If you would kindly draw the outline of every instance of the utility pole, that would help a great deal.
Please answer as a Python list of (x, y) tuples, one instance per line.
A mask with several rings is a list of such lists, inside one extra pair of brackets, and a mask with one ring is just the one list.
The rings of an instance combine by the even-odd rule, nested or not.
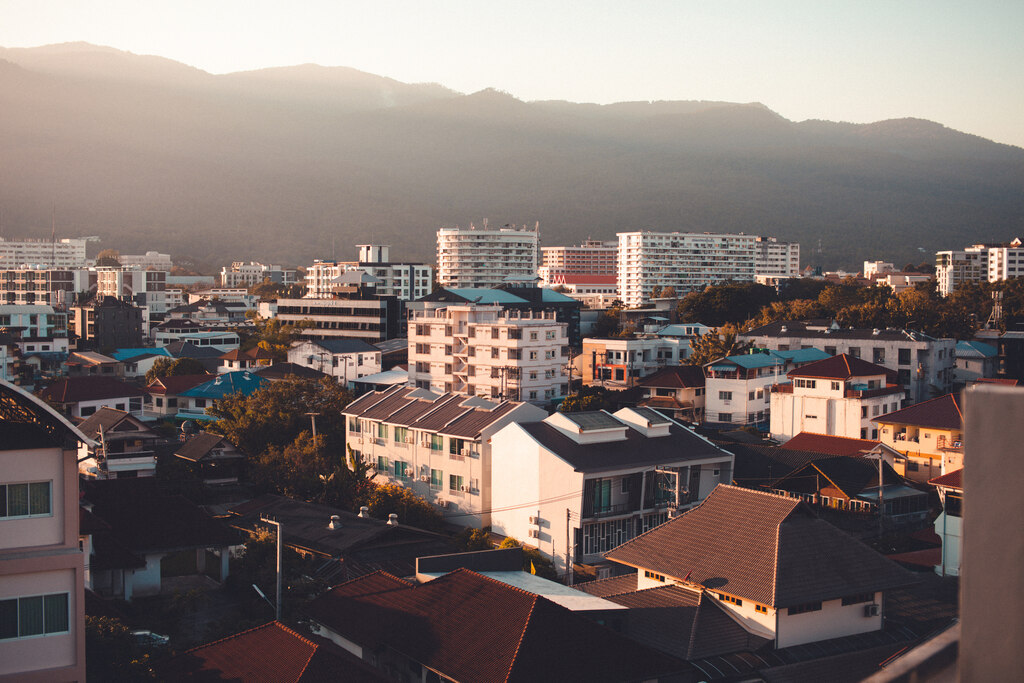
[(282, 580), (283, 568), (282, 564), (283, 552), (283, 527), (281, 523), (261, 514), (260, 521), (276, 526), (277, 531), (276, 550), (276, 588), (275, 619), (281, 622), (282, 606)]
[(309, 412), (305, 414), (311, 417), (312, 431), (312, 436), (314, 448), (318, 447), (317, 446), (317, 435), (316, 422), (315, 418), (321, 413), (315, 412)]
[(884, 459), (881, 453), (878, 454), (879, 464), (879, 484), (878, 501), (879, 523), (879, 535), (881, 536), (884, 532), (884, 498), (883, 487), (884, 483), (883, 478), (883, 463)]
[(571, 510), (567, 506), (566, 513), (566, 559), (567, 585), (572, 586), (574, 581), (574, 574), (573, 570), (571, 549), (570, 542), (571, 516)]

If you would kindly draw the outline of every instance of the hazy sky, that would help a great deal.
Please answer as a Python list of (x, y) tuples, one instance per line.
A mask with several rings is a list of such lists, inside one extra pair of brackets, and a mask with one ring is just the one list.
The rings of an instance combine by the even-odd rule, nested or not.
[(494, 86), (524, 100), (553, 99), (604, 103), (627, 100), (697, 99), (763, 103), (787, 118), (864, 122), (910, 116), (934, 120), (956, 129), (1024, 147), (1024, 0), (925, 1), (911, 0), (784, 0), (546, 1), (488, 2), (482, 0), (420, 1), (368, 0), (364, 1), (158, 0), (0, 0), (0, 47), (23, 47), (80, 40), (145, 54), (161, 55), (215, 73), (306, 63), (348, 66), (407, 82), (437, 82), (464, 93)]

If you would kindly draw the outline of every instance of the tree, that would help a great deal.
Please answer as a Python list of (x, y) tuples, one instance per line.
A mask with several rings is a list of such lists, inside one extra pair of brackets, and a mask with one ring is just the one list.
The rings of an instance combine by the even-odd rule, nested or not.
[(620, 328), (620, 320), (621, 308), (613, 306), (600, 314), (594, 324), (591, 335), (596, 338), (610, 337), (618, 333)]
[(511, 537), (506, 537), (498, 547), (501, 548), (520, 547), (523, 551), (523, 570), (545, 578), (555, 580), (558, 576), (552, 560), (543, 554), (536, 548), (525, 546), (515, 538)]
[(690, 341), (691, 351), (684, 364), (702, 366), (720, 358), (744, 353), (751, 349), (752, 344), (738, 339), (739, 329), (734, 325), (727, 323), (714, 332), (700, 336)]
[(206, 370), (202, 363), (196, 359), (192, 358), (183, 358), (175, 359), (168, 357), (157, 358), (151, 368), (147, 372), (145, 377), (147, 384), (164, 377), (198, 374), (205, 374)]
[(128, 627), (118, 619), (109, 617), (99, 617), (85, 616), (85, 633), (87, 668), (87, 681), (122, 681), (131, 682), (156, 680), (149, 664), (149, 655), (145, 654), (136, 643)]
[(279, 318), (272, 318), (266, 319), (254, 316), (254, 327), (238, 328), (236, 330), (242, 339), (239, 348), (244, 351), (259, 347), (271, 352), (275, 361), (284, 361), (287, 357), (287, 353), (293, 342), (297, 340), (303, 330), (312, 326), (311, 322), (307, 320), (298, 321), (293, 323), (282, 322)]
[(661, 290), (660, 297), (666, 299), (670, 298), (676, 298), (677, 296), (676, 289), (672, 286), (668, 286)]
[(600, 410), (613, 410), (613, 392), (603, 387), (595, 385), (581, 386), (578, 392), (567, 395), (559, 406), (559, 411), (567, 413)]
[(444, 527), (444, 520), (440, 513), (426, 501), (415, 494), (411, 489), (395, 484), (373, 485), (369, 490), (364, 504), (369, 508), (369, 512), (372, 516), (386, 520), (391, 513), (397, 514), (400, 523), (428, 530), (441, 531)]
[(454, 538), (457, 548), (462, 552), (480, 551), (493, 549), (494, 545), (490, 537), (490, 533), (485, 529), (481, 529), (463, 528)]
[(728, 323), (740, 323), (755, 316), (762, 308), (775, 300), (777, 296), (773, 288), (753, 283), (727, 283), (719, 285), (709, 286), (702, 291), (688, 292), (679, 303), (677, 309), (680, 320), (700, 322), (709, 325), (716, 326)]
[(255, 295), (264, 300), (271, 300), (279, 298), (300, 298), (305, 295), (307, 289), (305, 285), (298, 283), (288, 285), (271, 281), (268, 277), (260, 283), (255, 284), (249, 288), (249, 293)]
[(95, 266), (106, 267), (120, 267), (120, 254), (118, 250), (114, 249), (105, 249), (98, 252), (95, 262)]

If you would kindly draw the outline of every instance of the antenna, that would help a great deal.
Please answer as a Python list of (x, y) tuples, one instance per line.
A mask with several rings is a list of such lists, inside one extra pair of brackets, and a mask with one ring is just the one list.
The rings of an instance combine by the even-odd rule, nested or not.
[(55, 227), (55, 201), (52, 205), (51, 214), (51, 231), (52, 253), (51, 267), (56, 269), (56, 250)]

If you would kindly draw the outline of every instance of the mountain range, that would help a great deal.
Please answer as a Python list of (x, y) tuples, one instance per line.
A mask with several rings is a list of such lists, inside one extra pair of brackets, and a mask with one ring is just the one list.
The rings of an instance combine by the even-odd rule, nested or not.
[(864, 259), (919, 263), (934, 260), (934, 252), (981, 241), (1006, 241), (1024, 233), (1024, 149), (990, 141), (917, 118), (862, 124), (787, 120), (761, 104), (699, 101), (635, 102), (601, 105), (553, 101), (524, 102), (494, 89), (464, 95), (436, 84), (409, 84), (347, 68), (306, 65), (215, 75), (167, 59), (79, 43), (32, 48), (0, 48), (0, 232), (5, 237), (49, 237), (53, 210), (58, 236), (98, 235), (102, 246), (133, 253), (154, 248), (209, 270), (237, 259), (303, 265), (315, 258), (355, 259), (355, 243), (390, 243), (392, 259), (434, 261), (435, 231), (443, 226), (539, 224), (544, 245), (574, 244), (585, 238), (613, 239), (616, 232), (638, 230), (754, 233), (802, 243), (802, 263), (857, 270)]

